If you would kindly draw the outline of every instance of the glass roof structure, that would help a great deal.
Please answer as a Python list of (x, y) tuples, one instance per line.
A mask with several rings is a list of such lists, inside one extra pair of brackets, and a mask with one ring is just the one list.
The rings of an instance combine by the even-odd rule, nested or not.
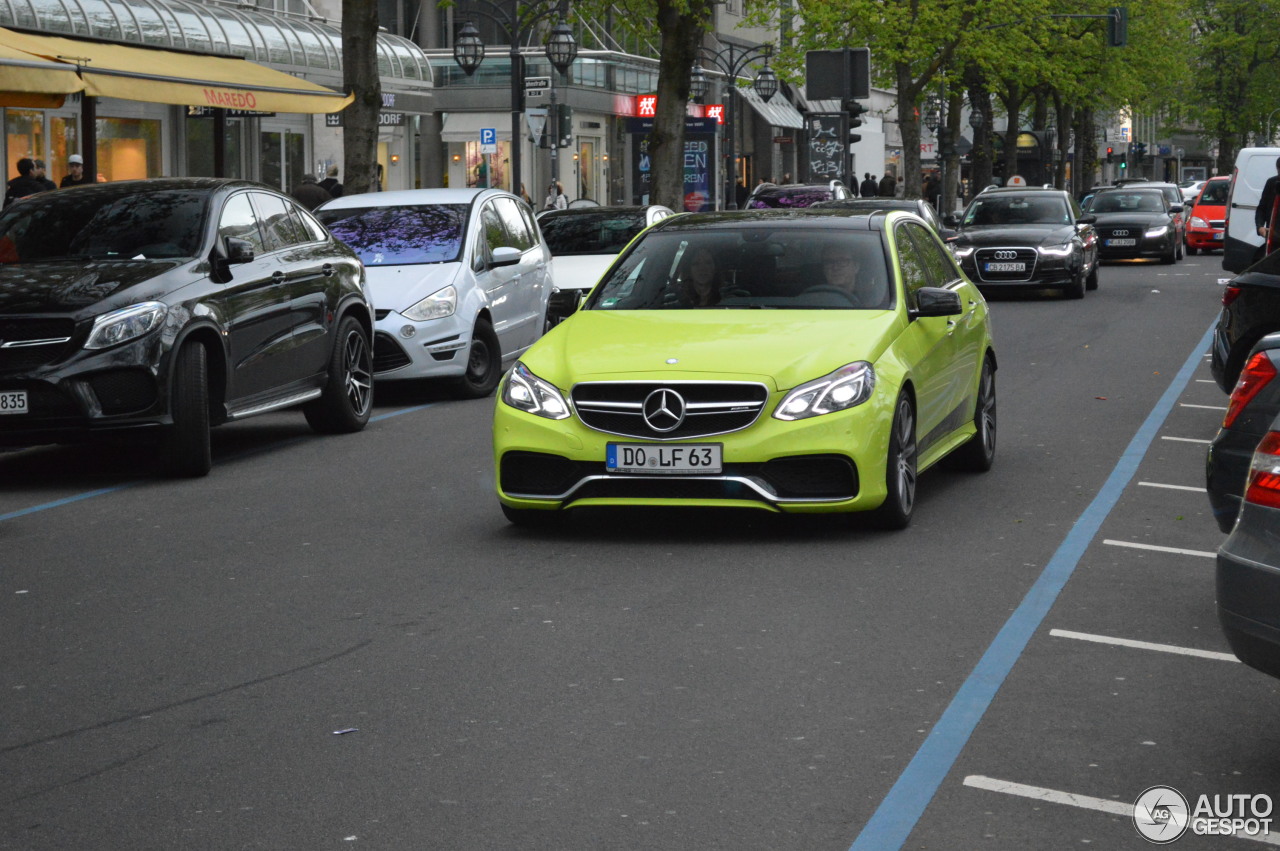
[[(102, 40), (211, 54), (239, 56), (255, 62), (302, 72), (321, 72), (321, 76), (341, 78), (342, 35), (339, 27), (300, 15), (277, 15), (259, 10), (251, 4), (196, 3), (185, 0), (0, 0), (0, 26), (40, 33)], [(390, 80), (432, 84), (431, 66), (419, 46), (406, 39), (381, 32), (378, 36), (379, 75)]]

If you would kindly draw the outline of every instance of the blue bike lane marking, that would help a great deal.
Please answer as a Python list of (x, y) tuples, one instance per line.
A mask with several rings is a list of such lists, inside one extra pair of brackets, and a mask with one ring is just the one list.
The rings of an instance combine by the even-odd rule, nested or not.
[(1101, 526), (1122, 495), (1162, 425), (1208, 349), (1213, 330), (1211, 325), (1128, 445), (1098, 494), (1083, 512), (1023, 600), (1003, 626), (916, 753), (851, 846), (849, 851), (895, 851), (902, 847), (984, 715), (1010, 671), (1041, 624)]
[[(141, 484), (146, 480), (134, 480), (117, 485), (86, 492), (0, 515), (0, 522), (6, 521), (104, 495), (118, 492)], [(224, 461), (236, 460), (263, 452), (274, 451), (311, 438), (299, 437), (229, 456)], [(427, 403), (422, 405), (387, 412), (370, 418), (369, 423), (382, 421), (399, 415), (418, 412), (433, 407), (435, 403)]]

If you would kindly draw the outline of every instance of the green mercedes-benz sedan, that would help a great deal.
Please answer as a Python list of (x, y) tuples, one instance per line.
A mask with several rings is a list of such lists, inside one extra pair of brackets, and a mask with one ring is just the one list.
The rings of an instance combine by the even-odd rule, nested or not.
[(549, 523), (574, 507), (643, 505), (758, 508), (778, 512), (874, 512), (878, 526), (902, 529), (914, 514), (917, 474), (945, 458), (962, 468), (985, 472), (994, 460), (996, 433), (995, 357), (986, 302), (927, 224), (910, 212), (805, 210), (699, 214), (670, 218), (643, 232), (619, 257), (575, 313), (536, 343), (506, 375), (500, 386), (493, 431), (498, 496), (507, 519), (518, 524)]

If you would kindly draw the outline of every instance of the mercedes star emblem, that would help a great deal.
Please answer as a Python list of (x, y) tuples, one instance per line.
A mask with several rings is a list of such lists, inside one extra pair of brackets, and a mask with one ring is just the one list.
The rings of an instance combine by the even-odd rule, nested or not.
[(646, 398), (642, 408), (644, 420), (650, 428), (657, 432), (664, 433), (671, 432), (680, 426), (684, 420), (686, 411), (685, 400), (675, 391), (665, 388), (652, 391)]

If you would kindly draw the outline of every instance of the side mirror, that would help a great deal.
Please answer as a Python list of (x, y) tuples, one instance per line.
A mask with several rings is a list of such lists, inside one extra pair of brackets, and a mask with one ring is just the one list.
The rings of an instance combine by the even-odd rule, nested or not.
[(1170, 213), (1179, 213), (1183, 212), (1184, 208), (1183, 204), (1175, 204), (1170, 206)]
[(253, 260), (255, 255), (252, 242), (245, 240), (227, 236), (224, 241), (224, 252), (227, 263), (234, 264), (245, 263)]
[(1089, 225), (1096, 224), (1097, 220), (1097, 216), (1093, 214), (1085, 214), (1076, 220), (1077, 225)]
[(522, 253), (519, 249), (511, 247), (496, 247), (492, 252), (491, 260), (489, 264), (490, 268), (502, 267), (518, 264), (521, 258)]
[(923, 287), (916, 291), (916, 308), (908, 311), (909, 316), (913, 318), (960, 315), (962, 311), (961, 302), (959, 294), (949, 289), (933, 287)]
[(949, 213), (942, 217), (942, 221), (943, 225), (950, 228), (954, 228), (959, 226), (959, 217), (954, 213)]

